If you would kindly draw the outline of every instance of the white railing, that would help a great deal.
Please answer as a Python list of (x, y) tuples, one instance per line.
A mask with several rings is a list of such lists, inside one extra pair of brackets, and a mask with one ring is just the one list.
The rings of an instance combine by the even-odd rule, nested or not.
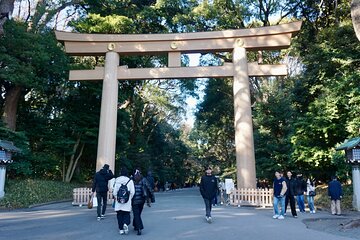
[(262, 189), (258, 188), (260, 189), (234, 189), (230, 195), (230, 203), (231, 205), (240, 206), (253, 206), (268, 207), (272, 207), (273, 205), (273, 189)]
[[(75, 188), (73, 191), (73, 200), (72, 205), (87, 205), (88, 202), (91, 194), (92, 194), (92, 189), (90, 188)], [(113, 198), (112, 191), (108, 191), (108, 197), (107, 204), (112, 204)]]

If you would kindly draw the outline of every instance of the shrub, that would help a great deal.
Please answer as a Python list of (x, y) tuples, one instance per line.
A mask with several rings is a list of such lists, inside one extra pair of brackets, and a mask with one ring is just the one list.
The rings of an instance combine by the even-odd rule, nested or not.
[(25, 180), (7, 180), (5, 188), (6, 193), (4, 198), (0, 199), (0, 209), (6, 209), (25, 208), (35, 204), (47, 203), (48, 202), (64, 200), (68, 200), (72, 199), (72, 194), (73, 188), (77, 187), (77, 184), (65, 183), (56, 181), (42, 180), (27, 179)]

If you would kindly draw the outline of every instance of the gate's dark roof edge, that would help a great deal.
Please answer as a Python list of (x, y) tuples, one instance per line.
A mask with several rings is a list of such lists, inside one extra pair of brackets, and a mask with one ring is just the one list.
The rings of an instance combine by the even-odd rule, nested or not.
[(348, 150), (354, 148), (358, 146), (360, 146), (360, 137), (356, 137), (358, 138), (354, 138), (347, 140), (342, 144), (338, 147), (337, 146), (336, 150)]
[(4, 140), (0, 140), (0, 148), (2, 148), (8, 151), (13, 152), (20, 152), (21, 150), (19, 148), (15, 147), (13, 143), (9, 141)]

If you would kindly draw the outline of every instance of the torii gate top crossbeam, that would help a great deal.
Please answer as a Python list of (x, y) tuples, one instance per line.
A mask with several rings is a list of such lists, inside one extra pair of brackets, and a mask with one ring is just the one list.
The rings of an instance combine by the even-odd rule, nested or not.
[(58, 40), (64, 42), (66, 52), (73, 56), (90, 55), (88, 56), (103, 55), (109, 50), (109, 44), (111, 44), (111, 50), (115, 51), (122, 55), (149, 54), (159, 54), (171, 52), (191, 53), (212, 52), (221, 52), (232, 51), (236, 42), (240, 38), (243, 42), (243, 47), (249, 50), (276, 50), (289, 47), (292, 35), (300, 30), (302, 22), (296, 22), (267, 27), (244, 29), (219, 31), (209, 32), (180, 33), (164, 34), (85, 34), (56, 31), (56, 36)]

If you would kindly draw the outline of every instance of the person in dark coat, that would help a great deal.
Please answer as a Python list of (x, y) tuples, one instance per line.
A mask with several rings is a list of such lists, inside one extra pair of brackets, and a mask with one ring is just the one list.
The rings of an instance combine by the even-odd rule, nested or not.
[(331, 181), (328, 186), (328, 193), (329, 197), (331, 200), (331, 211), (333, 215), (341, 215), (341, 208), (340, 203), (343, 196), (342, 187), (340, 182), (338, 181), (336, 176), (333, 176)]
[(297, 215), (295, 205), (295, 200), (296, 184), (296, 180), (292, 177), (292, 173), (293, 172), (289, 171), (287, 173), (286, 183), (287, 185), (287, 189), (285, 201), (285, 215), (289, 203), (290, 201), (291, 212), (293, 217), (297, 219)]
[(95, 174), (93, 182), (92, 191), (93, 195), (94, 194), (96, 190), (96, 196), (98, 204), (97, 209), (97, 220), (99, 221), (105, 217), (105, 215), (107, 204), (107, 194), (109, 189), (108, 188), (108, 181), (114, 177), (113, 173), (112, 172), (109, 168), (109, 164), (105, 164), (102, 169)]
[(296, 187), (296, 197), (299, 209), (301, 213), (305, 213), (305, 204), (304, 195), (307, 191), (307, 184), (303, 178), (302, 174), (297, 174)]
[(218, 190), (218, 185), (216, 177), (212, 175), (212, 170), (210, 167), (206, 170), (206, 174), (201, 178), (200, 187), (200, 192), (204, 200), (206, 211), (206, 217), (205, 217), (207, 222), (210, 223), (212, 222), (211, 210), (212, 206), (212, 201), (216, 195)]
[(144, 227), (143, 224), (141, 217), (141, 214), (143, 210), (145, 202), (148, 201), (149, 196), (148, 193), (153, 193), (150, 185), (146, 178), (142, 177), (142, 176), (139, 170), (136, 170), (134, 177), (135, 194), (132, 200), (133, 220), (133, 222), (134, 230), (137, 231), (137, 235), (141, 235)]
[(153, 176), (151, 171), (148, 171), (146, 179), (148, 181), (150, 189), (149, 188), (148, 197), (148, 201), (147, 205), (150, 207), (151, 207), (151, 203), (155, 203), (155, 197), (154, 193), (155, 185), (155, 180)]

